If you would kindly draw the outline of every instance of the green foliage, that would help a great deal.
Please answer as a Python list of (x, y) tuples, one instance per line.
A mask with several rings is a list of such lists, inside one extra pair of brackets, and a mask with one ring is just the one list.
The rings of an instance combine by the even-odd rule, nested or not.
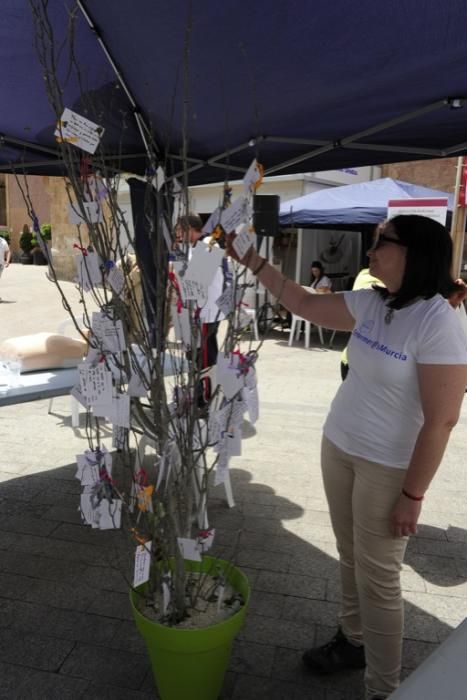
[[(20, 237), (19, 242), (20, 247), (23, 252), (28, 253), (32, 250), (34, 246), (32, 242), (33, 236), (31, 232), (23, 230), (23, 231)], [(37, 240), (36, 243), (37, 246)]]
[(40, 226), (40, 232), (42, 237), (44, 241), (51, 241), (52, 233), (52, 228), (50, 223), (45, 223)]
[(4, 239), (9, 245), (10, 241), (10, 234), (8, 229), (6, 228), (0, 228), (0, 237)]

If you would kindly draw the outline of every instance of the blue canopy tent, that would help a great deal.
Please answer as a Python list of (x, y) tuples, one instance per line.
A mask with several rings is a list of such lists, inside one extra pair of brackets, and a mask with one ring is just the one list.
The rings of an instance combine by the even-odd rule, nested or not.
[(377, 224), (387, 217), (387, 204), (389, 200), (394, 200), (418, 198), (448, 198), (448, 210), (452, 211), (454, 203), (454, 198), (452, 194), (388, 178), (382, 178), (373, 181), (338, 187), (333, 187), (314, 192), (292, 200), (282, 203), (280, 210), (280, 225), (285, 226), (307, 227), (321, 225), (368, 224)]
[[(467, 95), (467, 4), (462, 0), (400, 0), (396, 5), (379, 0), (334, 0), (279, 0), (240, 4), (235, 0), (192, 2), (182, 0), (88, 0), (3, 0), (0, 16), (0, 61), (4, 68), (0, 85), (0, 171), (22, 170), (34, 174), (60, 174), (63, 168), (54, 135), (56, 117), (47, 100), (43, 63), (48, 61), (43, 39), (49, 33), (58, 49), (66, 36), (71, 13), (75, 18), (73, 54), (66, 45), (54, 56), (62, 85), (61, 102), (105, 127), (100, 156), (114, 169), (144, 174), (148, 164), (148, 148), (166, 165), (169, 175), (187, 174), (188, 184), (219, 181), (243, 173), (255, 155), (265, 165), (266, 174), (314, 171), (359, 165), (466, 154), (466, 110), (461, 108)], [(31, 11), (31, 5), (38, 13), (46, 4), (50, 25), (45, 27)]]
[[(255, 156), (265, 167), (265, 174), (302, 172), (467, 154), (465, 99), (467, 95), (467, 5), (464, 0), (399, 0), (396, 6), (383, 0), (334, 0), (279, 0), (250, 3), (178, 0), (13, 0), (2, 0), (0, 19), (0, 60), (4, 69), (0, 86), (0, 172), (57, 175), (66, 172), (54, 133), (60, 110), (51, 108), (49, 97), (105, 128), (99, 148), (86, 167), (106, 165), (109, 171), (145, 174), (162, 165), (169, 183), (178, 177), (187, 185), (241, 178)], [(61, 82), (58, 91), (46, 79), (51, 68)]]

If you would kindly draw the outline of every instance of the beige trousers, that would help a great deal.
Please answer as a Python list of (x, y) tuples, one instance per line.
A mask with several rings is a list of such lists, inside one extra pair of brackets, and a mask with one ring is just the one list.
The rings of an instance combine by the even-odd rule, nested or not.
[(367, 697), (377, 694), (387, 696), (398, 686), (401, 664), (403, 621), (403, 604), (400, 585), (400, 570), (408, 539), (391, 536), (389, 525), (390, 514), (400, 493), (406, 470), (381, 465), (347, 454), (323, 436), (322, 447), (322, 468), (324, 484), (339, 553), (342, 589), (341, 628), (344, 634), (352, 642), (365, 645), (366, 663), (365, 681)]

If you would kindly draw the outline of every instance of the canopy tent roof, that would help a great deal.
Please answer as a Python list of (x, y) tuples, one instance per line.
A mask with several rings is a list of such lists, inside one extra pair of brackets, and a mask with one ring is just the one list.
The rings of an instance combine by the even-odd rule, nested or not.
[[(181, 173), (184, 150), (187, 159), (190, 185), (240, 176), (255, 156), (266, 166), (266, 174), (317, 171), (359, 165), (461, 154), (467, 152), (467, 109), (460, 108), (467, 93), (467, 5), (464, 0), (399, 0), (396, 4), (380, 0), (333, 0), (282, 0), (241, 3), (231, 0), (190, 3), (186, 0), (48, 0), (48, 10), (57, 47), (67, 34), (70, 7), (76, 10), (74, 59), (79, 67), (79, 76), (70, 67), (69, 49), (62, 49), (57, 67), (63, 87), (63, 104), (106, 127), (101, 147), (108, 163), (123, 170), (143, 173), (148, 165), (143, 141), (152, 139), (160, 157), (169, 152), (168, 169), (173, 174)], [(35, 42), (41, 43), (41, 23), (33, 18), (28, 0), (2, 0), (0, 19), (0, 60), (4, 68), (0, 89), (0, 170), (22, 169), (33, 174), (61, 174), (61, 161), (54, 137), (55, 117), (46, 97), (43, 68), (37, 56)]]
[(382, 178), (373, 181), (338, 187), (333, 187), (311, 193), (283, 203), (280, 208), (280, 225), (285, 226), (303, 226), (333, 224), (377, 224), (387, 217), (387, 205), (389, 200), (396, 200), (418, 198), (448, 198), (448, 209), (452, 211), (454, 200), (454, 195), (449, 193), (389, 178)]

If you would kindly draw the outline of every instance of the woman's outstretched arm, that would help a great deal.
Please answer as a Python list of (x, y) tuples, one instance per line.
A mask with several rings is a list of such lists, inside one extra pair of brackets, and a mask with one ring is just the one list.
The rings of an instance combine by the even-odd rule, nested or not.
[(351, 331), (356, 323), (347, 308), (342, 294), (312, 294), (298, 284), (287, 278), (258, 254), (256, 250), (252, 247), (241, 261), (232, 246), (234, 236), (230, 235), (228, 239), (228, 253), (232, 258), (245, 265), (255, 274), (260, 283), (292, 313), (323, 327), (338, 330)]

